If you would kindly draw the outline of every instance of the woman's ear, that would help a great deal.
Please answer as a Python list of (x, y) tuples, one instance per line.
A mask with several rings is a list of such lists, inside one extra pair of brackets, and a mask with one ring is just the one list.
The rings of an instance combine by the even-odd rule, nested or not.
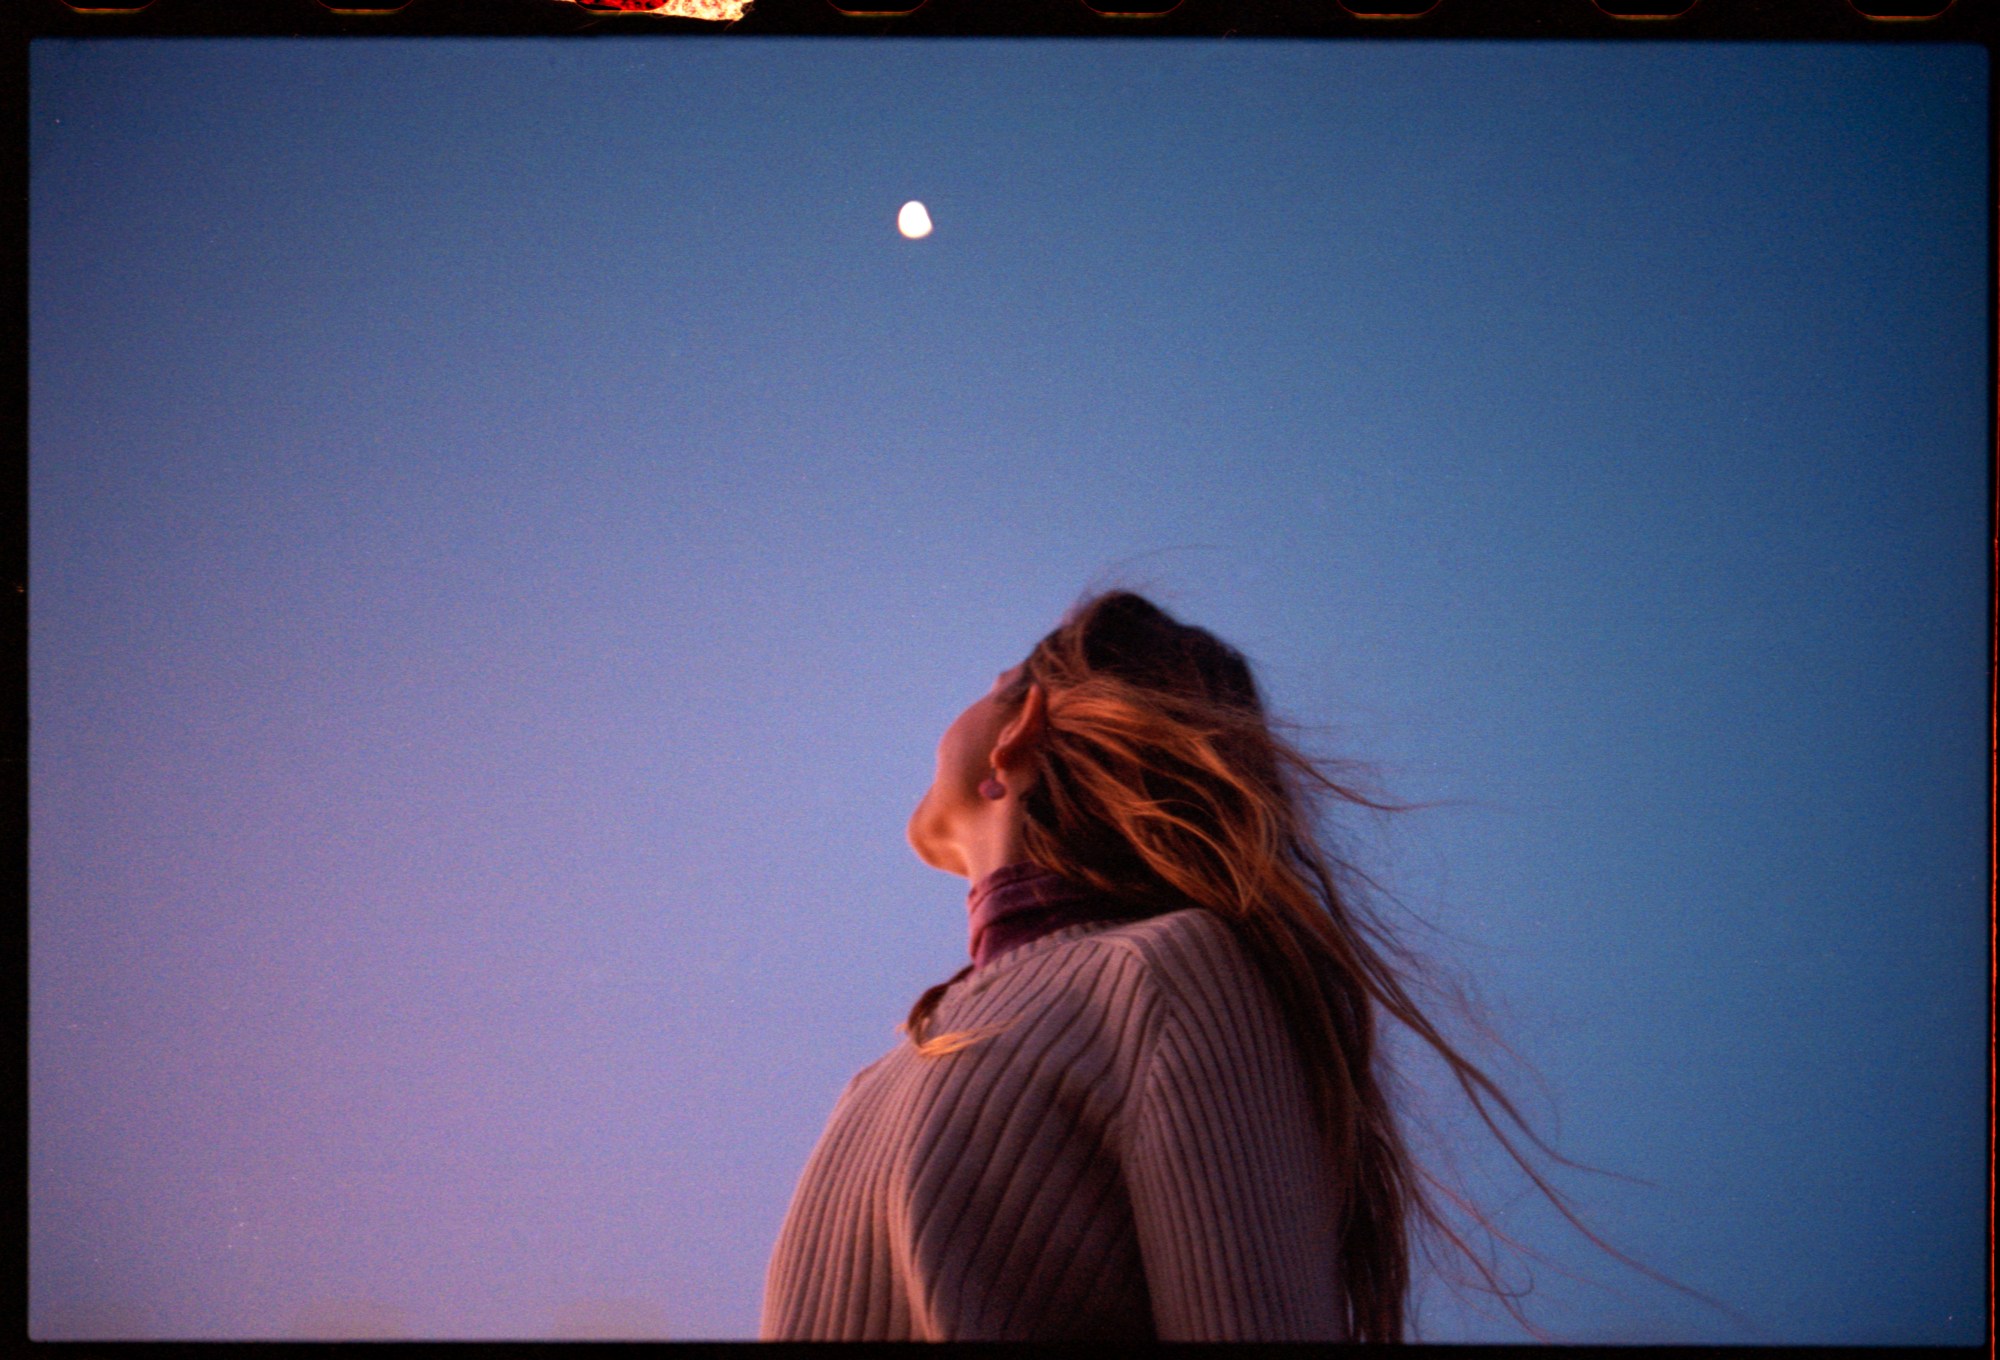
[(1019, 712), (1000, 732), (991, 756), (991, 762), (996, 769), (1003, 770), (1023, 764), (1041, 742), (1046, 726), (1046, 694), (1038, 682), (1030, 682)]

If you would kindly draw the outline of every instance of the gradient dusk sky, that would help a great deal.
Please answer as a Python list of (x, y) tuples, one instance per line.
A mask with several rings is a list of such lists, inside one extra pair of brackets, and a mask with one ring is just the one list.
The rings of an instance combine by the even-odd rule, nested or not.
[[(889, 1047), (912, 999), (965, 961), (964, 882), (921, 866), (902, 840), (944, 726), (1091, 584), (1132, 583), (1250, 654), (1276, 708), (1428, 810), (1334, 831), (1421, 920), (1411, 944), (1468, 977), (1526, 1068), (1479, 1049), (1563, 1154), (1636, 1181), (1558, 1169), (1556, 1182), (1609, 1241), (1735, 1311), (1734, 1318), (1617, 1265), (1535, 1200), (1425, 1066), (1441, 1154), (1538, 1253), (1530, 1315), (1563, 1340), (1971, 1343), (1983, 1336), (1987, 1178), (1987, 57), (1969, 45), (700, 40), (37, 40), (31, 63), (31, 1330), (36, 1337), (752, 1337), (769, 1253), (798, 1174), (844, 1082)], [(1497, 1306), (1423, 1273), (1430, 1339), (1524, 1340)], [(911, 242), (893, 224), (915, 198), (936, 230)]]

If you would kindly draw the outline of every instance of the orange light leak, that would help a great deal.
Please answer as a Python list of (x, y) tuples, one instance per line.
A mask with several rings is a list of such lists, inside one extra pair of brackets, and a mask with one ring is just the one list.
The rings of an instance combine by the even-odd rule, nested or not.
[(566, 0), (582, 9), (693, 19), (718, 22), (733, 22), (743, 17), (750, 7), (751, 0)]

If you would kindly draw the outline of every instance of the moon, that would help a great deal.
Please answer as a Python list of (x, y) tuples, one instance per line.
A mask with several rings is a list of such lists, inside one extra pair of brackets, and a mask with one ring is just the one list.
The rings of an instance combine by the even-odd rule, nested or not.
[(932, 230), (932, 221), (925, 207), (921, 202), (913, 200), (902, 205), (897, 217), (897, 228), (904, 238), (915, 240), (928, 236)]

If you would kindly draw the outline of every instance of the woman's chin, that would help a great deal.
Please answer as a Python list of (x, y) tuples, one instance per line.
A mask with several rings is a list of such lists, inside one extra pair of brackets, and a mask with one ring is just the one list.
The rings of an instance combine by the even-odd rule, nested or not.
[(935, 830), (927, 827), (920, 815), (913, 816), (906, 829), (906, 839), (916, 857), (930, 868), (966, 877), (963, 855), (957, 848), (936, 834)]
[(939, 867), (934, 838), (928, 834), (923, 825), (920, 808), (906, 826), (906, 841), (917, 858), (928, 866), (935, 868)]

